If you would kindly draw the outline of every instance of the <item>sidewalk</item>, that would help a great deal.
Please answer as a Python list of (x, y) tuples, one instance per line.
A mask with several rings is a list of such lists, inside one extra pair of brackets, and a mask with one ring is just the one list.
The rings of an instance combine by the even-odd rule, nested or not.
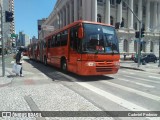
[(120, 67), (123, 68), (137, 70), (149, 72), (160, 74), (160, 67), (158, 67), (158, 62), (156, 63), (146, 63), (146, 65), (142, 65), (142, 63), (138, 68), (138, 63), (136, 63), (133, 61), (128, 61), (130, 60), (126, 61), (122, 60), (120, 62)]
[(5, 75), (6, 76), (2, 77), (2, 67), (0, 67), (0, 87), (3, 87), (8, 85), (11, 84), (11, 83), (13, 79), (12, 74), (7, 70), (5, 70)]

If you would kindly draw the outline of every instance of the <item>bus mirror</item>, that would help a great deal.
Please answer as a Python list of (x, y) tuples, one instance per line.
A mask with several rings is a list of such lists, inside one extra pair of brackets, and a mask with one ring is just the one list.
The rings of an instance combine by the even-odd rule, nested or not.
[(83, 38), (83, 27), (80, 27), (78, 30), (78, 38), (81, 39)]

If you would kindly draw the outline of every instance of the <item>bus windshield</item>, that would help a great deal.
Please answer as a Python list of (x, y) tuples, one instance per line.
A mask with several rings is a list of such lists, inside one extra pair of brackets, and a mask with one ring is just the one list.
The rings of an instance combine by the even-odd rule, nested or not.
[(84, 24), (84, 38), (82, 44), (82, 51), (86, 53), (119, 53), (118, 41), (115, 30), (113, 27), (109, 26), (100, 25), (90, 24)]

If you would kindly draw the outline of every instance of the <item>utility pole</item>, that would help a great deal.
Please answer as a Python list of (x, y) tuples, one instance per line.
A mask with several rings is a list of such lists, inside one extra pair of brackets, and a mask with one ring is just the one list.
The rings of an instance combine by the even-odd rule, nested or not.
[(124, 2), (127, 6), (128, 8), (133, 14), (138, 21), (139, 23), (139, 34), (138, 47), (138, 65), (136, 66), (140, 67), (141, 60), (140, 62), (141, 52), (140, 48), (141, 40), (141, 34), (142, 22), (136, 15), (133, 11), (125, 0), (116, 0), (117, 4), (121, 4), (119, 3)]
[(1, 12), (1, 34), (2, 48), (2, 77), (6, 76), (5, 75), (5, 63), (4, 50), (4, 45), (3, 32), (3, 14), (2, 3), (0, 4)]
[(160, 30), (159, 33), (159, 62), (158, 67), (160, 67)]

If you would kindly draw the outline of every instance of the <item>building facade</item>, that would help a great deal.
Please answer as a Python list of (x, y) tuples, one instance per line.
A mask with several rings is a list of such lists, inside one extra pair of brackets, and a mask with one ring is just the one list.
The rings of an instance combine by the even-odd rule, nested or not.
[[(5, 11), (9, 11), (13, 13), (13, 17), (14, 15), (14, 0), (0, 0), (0, 6), (1, 4), (0, 12), (2, 13), (3, 19), (1, 22), (1, 14), (0, 17), (0, 25), (3, 21), (3, 32), (1, 26), (0, 28), (0, 33), (2, 37), (3, 35), (4, 45), (6, 49), (11, 49), (12, 45), (13, 42), (15, 45), (15, 39), (13, 38), (12, 40), (11, 35), (11, 34), (15, 33), (15, 25), (14, 20), (11, 22), (6, 22), (5, 19)], [(0, 39), (0, 43), (1, 45), (1, 41)]]
[(30, 39), (28, 35), (23, 33), (22, 31), (20, 32), (19, 33), (19, 38), (17, 40), (16, 45), (19, 46), (28, 46), (30, 43)]
[[(119, 42), (120, 52), (123, 56), (123, 54), (130, 55), (137, 52), (138, 39), (136, 38), (135, 37), (135, 32), (140, 29), (139, 28), (139, 23), (136, 18), (131, 11), (130, 11), (125, 3), (118, 4), (117, 5), (116, 0), (57, 0), (53, 10), (46, 21), (42, 24), (47, 25), (53, 26), (56, 28), (54, 29), (59, 29), (67, 25), (68, 24), (78, 20), (85, 20), (90, 21), (101, 22), (115, 26), (117, 24), (115, 23), (120, 23), (120, 27), (117, 31), (118, 36), (119, 38)], [(159, 49), (160, 29), (160, 1), (158, 0), (125, 0), (126, 2), (134, 12), (137, 17), (142, 21), (142, 26), (145, 30), (145, 37), (143, 37), (141, 42), (142, 46), (142, 53), (154, 53), (158, 56)], [(42, 38), (48, 34), (46, 31), (45, 33), (42, 37)]]

